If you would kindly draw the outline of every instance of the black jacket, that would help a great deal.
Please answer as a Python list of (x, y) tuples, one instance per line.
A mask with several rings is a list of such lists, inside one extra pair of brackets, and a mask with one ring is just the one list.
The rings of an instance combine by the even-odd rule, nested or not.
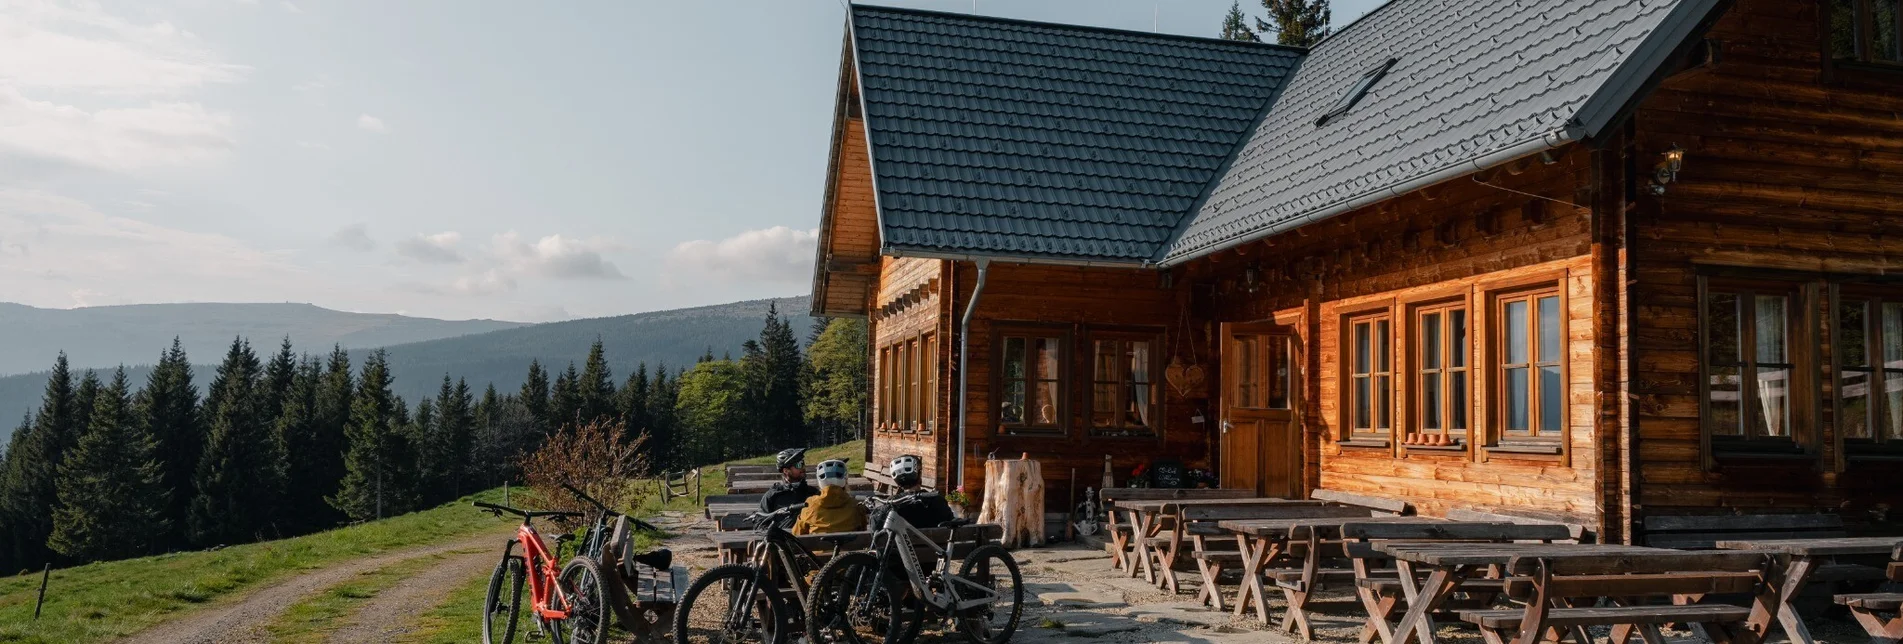
[[(947, 502), (940, 492), (920, 492), (908, 502), (887, 507), (898, 512), (899, 516), (915, 527), (921, 529), (937, 527), (955, 518)], [(881, 511), (869, 528), (876, 530), (883, 526), (885, 513)]]
[(819, 494), (819, 489), (802, 480), (795, 483), (790, 483), (783, 481), (777, 483), (768, 491), (761, 496), (760, 508), (762, 513), (768, 513), (786, 507), (802, 503), (808, 499)]

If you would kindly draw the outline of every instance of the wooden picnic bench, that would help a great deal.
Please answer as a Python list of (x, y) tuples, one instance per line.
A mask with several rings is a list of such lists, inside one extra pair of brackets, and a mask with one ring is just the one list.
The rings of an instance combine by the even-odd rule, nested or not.
[[(1402, 521), (1392, 518), (1385, 521), (1359, 521), (1339, 526), (1344, 555), (1350, 560), (1354, 574), (1355, 592), (1369, 616), (1360, 637), (1363, 643), (1378, 637), (1385, 643), (1392, 642), (1394, 632), (1391, 620), (1402, 599), (1412, 600), (1418, 580), (1403, 580), (1393, 559), (1375, 548), (1376, 544), (1393, 541), (1455, 543), (1552, 543), (1572, 540), (1576, 532), (1564, 525), (1537, 523), (1442, 521)], [(1487, 608), (1503, 590), (1505, 581), (1489, 570), (1490, 578), (1465, 578), (1454, 591), (1468, 595), (1461, 603), (1467, 608)], [(1443, 604), (1443, 608), (1454, 609), (1459, 607)]]
[(1413, 506), (1405, 501), (1383, 497), (1325, 489), (1316, 489), (1310, 492), (1310, 498), (1331, 504), (1365, 508), (1379, 515), (1395, 516), (1413, 513)]
[[(1233, 613), (1240, 617), (1253, 608), (1260, 623), (1270, 624), (1265, 579), (1269, 565), (1277, 560), (1299, 554), (1304, 557), (1308, 555), (1305, 545), (1298, 554), (1295, 545), (1289, 537), (1293, 523), (1306, 523), (1298, 520), (1333, 519), (1343, 521), (1373, 518), (1373, 512), (1366, 508), (1334, 505), (1309, 505), (1266, 509), (1255, 517), (1217, 520), (1217, 527), (1236, 536), (1240, 554), (1234, 561), (1241, 576), (1241, 583), (1234, 600)], [(1218, 566), (1230, 562), (1229, 558), (1211, 559), (1205, 554), (1196, 558)]]
[[(995, 524), (975, 524), (951, 528), (921, 528), (921, 532), (941, 548), (954, 541), (967, 544), (994, 543), (1003, 536), (1002, 526)], [(871, 546), (872, 531), (857, 531), (836, 533), (803, 535), (796, 537), (801, 545), (815, 552), (863, 550)], [(752, 547), (762, 539), (757, 531), (710, 532), (707, 536), (714, 544), (722, 564), (745, 561)], [(952, 556), (959, 557), (965, 554), (963, 548), (953, 549)]]
[[(709, 497), (704, 509), (705, 516), (715, 522), (718, 530), (746, 529), (745, 518), (749, 515), (759, 511), (760, 494), (744, 494), (740, 495), (717, 495)], [(872, 493), (863, 491), (854, 491), (853, 496), (863, 499)]]
[[(1818, 538), (1816, 539), (1742, 539), (1717, 541), (1714, 546), (1721, 549), (1772, 552), (1787, 556), (1789, 564), (1781, 571), (1782, 591), (1775, 616), (1792, 642), (1807, 644), (1816, 641), (1804, 623), (1794, 603), (1809, 583), (1828, 581), (1882, 581), (1886, 575), (1885, 568), (1857, 563), (1854, 558), (1884, 556), (1893, 558), (1903, 546), (1903, 537)], [(1769, 615), (1763, 624), (1768, 628)]]
[[(1845, 606), (1870, 635), (1873, 644), (1896, 644), (1903, 641), (1903, 592), (1839, 594), (1834, 598), (1837, 604)], [(1899, 545), (1891, 554), (1892, 561), (1887, 565), (1886, 580), (1896, 584), (1903, 584), (1903, 545)]]
[[(1776, 581), (1760, 584), (1755, 572), (1767, 568), (1770, 554), (1758, 552), (1692, 552), (1637, 546), (1590, 544), (1416, 542), (1396, 540), (1374, 544), (1375, 549), (1394, 558), (1401, 580), (1419, 582), (1408, 595), (1409, 607), (1390, 641), (1403, 644), (1416, 637), (1424, 644), (1436, 642), (1430, 615), (1439, 611), (1468, 580), (1497, 570), (1526, 579), (1507, 578), (1506, 592), (1527, 602), (1524, 609), (1460, 611), (1461, 619), (1478, 625), (1489, 644), (1541, 642), (1549, 628), (1573, 632), (1575, 637), (1584, 638), (1583, 626), (1594, 625), (1635, 626), (1648, 642), (1657, 642), (1657, 624), (1680, 622), (1707, 625), (1710, 633), (1753, 643), (1763, 635), (1745, 627), (1753, 610), (1771, 614), (1776, 600)], [(1754, 610), (1721, 605), (1628, 605), (1578, 609), (1572, 605), (1603, 598), (1629, 603), (1641, 598), (1708, 592), (1736, 592), (1761, 587)], [(1505, 631), (1518, 634), (1503, 640)]]
[[(771, 489), (781, 479), (775, 478), (771, 480), (743, 481), (728, 481), (727, 490), (729, 494), (756, 493), (763, 493)], [(848, 488), (852, 490), (872, 491), (870, 481), (862, 477), (855, 476), (848, 479)]]
[[(1262, 516), (1286, 516), (1269, 509), (1296, 506), (1320, 507), (1320, 502), (1274, 498), (1251, 498), (1247, 499), (1211, 499), (1124, 501), (1122, 505), (1132, 523), (1145, 537), (1133, 540), (1139, 565), (1147, 580), (1172, 593), (1181, 592), (1175, 572), (1189, 570), (1190, 559), (1182, 556), (1185, 539), (1191, 539), (1198, 551), (1223, 550), (1214, 546), (1209, 537), (1224, 535), (1215, 522), (1226, 519), (1251, 518)], [(1131, 576), (1136, 576), (1137, 569), (1132, 569)]]
[(1226, 489), (1127, 488), (1106, 488), (1099, 491), (1099, 498), (1106, 516), (1105, 529), (1110, 538), (1107, 548), (1111, 557), (1113, 568), (1126, 570), (1133, 576), (1137, 575), (1138, 565), (1131, 555), (1136, 530), (1132, 522), (1126, 518), (1119, 521), (1117, 501), (1228, 499), (1250, 498), (1256, 496), (1252, 490)]
[(1644, 546), (1681, 549), (1712, 549), (1721, 541), (1783, 539), (1816, 539), (1845, 537), (1847, 533), (1842, 516), (1834, 514), (1753, 514), (1749, 515), (1679, 515), (1647, 516), (1644, 520)]

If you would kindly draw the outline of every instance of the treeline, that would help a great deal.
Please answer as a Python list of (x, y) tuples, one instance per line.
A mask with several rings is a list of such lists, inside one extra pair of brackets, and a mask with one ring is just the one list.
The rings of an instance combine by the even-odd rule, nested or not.
[(192, 364), (176, 340), (136, 392), (121, 368), (103, 377), (91, 370), (75, 377), (63, 352), (54, 363), (39, 410), (23, 419), (0, 458), (0, 573), (285, 537), (433, 506), (520, 477), (522, 459), (563, 428), (602, 420), (628, 423), (630, 438), (645, 431), (646, 462), (663, 469), (719, 461), (793, 445), (836, 442), (856, 437), (866, 403), (865, 324), (856, 320), (815, 321), (807, 352), (802, 352), (789, 323), (770, 309), (759, 339), (744, 343), (740, 359), (713, 359), (711, 349), (690, 369), (641, 366), (621, 381), (609, 371), (602, 341), (596, 340), (579, 370), (572, 362), (557, 374), (532, 361), (520, 390), (504, 393), (490, 385), (477, 397), (466, 381), (445, 375), (437, 394), (411, 404), (391, 392), (392, 375), (385, 353), (373, 352), (358, 366), (336, 346), (326, 355), (299, 354), (287, 337), (267, 361), (242, 338), (235, 339), (203, 395), (194, 384)]

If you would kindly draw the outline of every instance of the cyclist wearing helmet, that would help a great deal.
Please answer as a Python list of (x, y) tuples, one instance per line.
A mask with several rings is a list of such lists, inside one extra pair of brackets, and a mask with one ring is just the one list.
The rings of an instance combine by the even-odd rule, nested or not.
[(784, 478), (761, 496), (760, 507), (762, 513), (769, 513), (790, 506), (800, 504), (821, 492), (806, 481), (804, 455), (807, 448), (791, 448), (779, 452), (776, 458), (776, 465)]
[[(922, 488), (922, 461), (919, 456), (907, 454), (894, 458), (889, 465), (888, 472), (898, 489), (892, 494), (893, 498), (912, 496), (909, 501), (890, 506), (903, 518), (915, 527), (924, 528), (936, 527), (953, 520), (954, 516), (943, 494)], [(877, 518), (881, 524), (885, 518), (881, 516)]]
[(864, 530), (866, 526), (866, 511), (850, 493), (847, 486), (849, 471), (844, 460), (829, 460), (819, 464), (816, 472), (819, 483), (820, 492), (817, 498), (807, 502), (792, 530), (794, 535), (834, 533)]

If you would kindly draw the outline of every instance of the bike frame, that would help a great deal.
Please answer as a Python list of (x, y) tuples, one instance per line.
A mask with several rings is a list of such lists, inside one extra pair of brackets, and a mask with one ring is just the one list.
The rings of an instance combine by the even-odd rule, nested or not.
[[(881, 564), (874, 580), (875, 585), (882, 582), (892, 550), (896, 549), (913, 591), (942, 615), (991, 603), (999, 596), (998, 592), (967, 580), (951, 571), (952, 559), (950, 549), (956, 540), (948, 538), (946, 547), (941, 548), (926, 535), (894, 511), (888, 513), (879, 533), (874, 535), (873, 550), (881, 553)], [(944, 580), (942, 592), (932, 590), (927, 578), (921, 574), (915, 543), (922, 543), (937, 554), (939, 578)], [(966, 592), (982, 596), (966, 598)], [(883, 544), (877, 542), (881, 536), (886, 538)], [(967, 588), (961, 593), (961, 586)]]
[(523, 549), (523, 559), (531, 593), (531, 606), (539, 617), (545, 620), (566, 620), (569, 614), (571, 603), (556, 581), (561, 573), (556, 564), (557, 558), (547, 550), (539, 533), (526, 520), (518, 527), (516, 541)]

